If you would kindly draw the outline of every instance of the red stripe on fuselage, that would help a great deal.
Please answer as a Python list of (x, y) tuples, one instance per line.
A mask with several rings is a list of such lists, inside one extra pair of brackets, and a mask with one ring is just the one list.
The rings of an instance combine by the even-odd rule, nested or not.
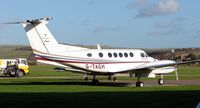
[(129, 63), (148, 63), (148, 61), (137, 61), (123, 62), (90, 62), (76, 61), (70, 61), (56, 60), (52, 60), (40, 57), (36, 57), (37, 60), (49, 61), (58, 62), (62, 62), (71, 63), (75, 63), (88, 64), (116, 64)]

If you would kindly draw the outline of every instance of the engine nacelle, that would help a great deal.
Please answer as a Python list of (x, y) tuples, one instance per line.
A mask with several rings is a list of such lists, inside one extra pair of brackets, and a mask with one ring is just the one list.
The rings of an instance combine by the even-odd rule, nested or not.
[(159, 68), (152, 70), (152, 72), (150, 73), (157, 74), (165, 74), (173, 72), (176, 70), (176, 67), (171, 66), (169, 67), (165, 67)]

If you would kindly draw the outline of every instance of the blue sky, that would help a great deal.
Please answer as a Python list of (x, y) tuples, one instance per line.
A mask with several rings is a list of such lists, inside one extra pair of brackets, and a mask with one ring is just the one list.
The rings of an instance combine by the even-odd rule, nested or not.
[[(200, 47), (200, 12), (199, 14), (200, 6), (200, 0), (58, 0), (36, 0), (32, 1), (22, 0), (1, 0), (0, 9), (0, 22), (19, 21), (32, 18), (51, 17), (55, 18), (47, 25), (57, 40), (61, 43), (93, 45), (99, 44), (117, 47), (142, 48), (171, 48)], [(29, 44), (22, 26), (18, 25), (4, 25), (0, 24), (0, 44), (14, 44), (27, 45)]]

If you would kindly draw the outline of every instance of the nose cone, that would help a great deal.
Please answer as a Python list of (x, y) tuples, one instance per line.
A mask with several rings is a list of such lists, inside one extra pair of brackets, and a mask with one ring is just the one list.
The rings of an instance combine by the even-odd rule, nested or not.
[(170, 60), (168, 60), (169, 64), (176, 64), (176, 61)]

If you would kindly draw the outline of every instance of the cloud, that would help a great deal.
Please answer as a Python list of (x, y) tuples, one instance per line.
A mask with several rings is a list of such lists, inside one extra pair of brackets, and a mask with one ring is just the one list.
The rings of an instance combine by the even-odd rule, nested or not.
[(162, 16), (177, 13), (180, 8), (180, 6), (178, 2), (176, 1), (178, 0), (158, 0), (158, 2), (150, 4), (147, 6), (143, 8), (138, 10), (138, 15), (137, 13), (136, 18), (139, 17), (147, 17), (158, 16)]
[(186, 18), (174, 18), (176, 19), (172, 19), (168, 21), (163, 21), (159, 22), (154, 25), (155, 29), (155, 30), (149, 33), (148, 34), (148, 35), (153, 36), (164, 36), (175, 35), (184, 34), (188, 32), (184, 29), (184, 20), (185, 22)]
[(155, 27), (161, 29), (165, 29), (170, 28), (174, 25), (172, 23), (166, 22), (159, 22), (155, 24)]
[(173, 19), (172, 19), (168, 21), (161, 21), (155, 24), (154, 26), (159, 29), (165, 29), (179, 27), (183, 25), (181, 24), (183, 24), (185, 20), (188, 20), (184, 17), (178, 17)]
[(156, 30), (152, 32), (148, 33), (148, 35), (153, 36), (165, 36), (174, 35), (178, 35), (186, 33), (183, 28), (179, 27), (175, 28), (171, 28), (166, 30)]
[(148, 0), (133, 0), (133, 2), (129, 5), (126, 7), (130, 9), (135, 8), (142, 8), (148, 4)]
[(90, 22), (88, 19), (83, 21), (82, 21), (81, 25), (83, 26), (87, 26)]
[(102, 32), (106, 31), (106, 27), (104, 26), (98, 26), (98, 28), (97, 26), (93, 32), (94, 33)]
[(93, 5), (97, 2), (95, 0), (88, 0), (88, 5)]

